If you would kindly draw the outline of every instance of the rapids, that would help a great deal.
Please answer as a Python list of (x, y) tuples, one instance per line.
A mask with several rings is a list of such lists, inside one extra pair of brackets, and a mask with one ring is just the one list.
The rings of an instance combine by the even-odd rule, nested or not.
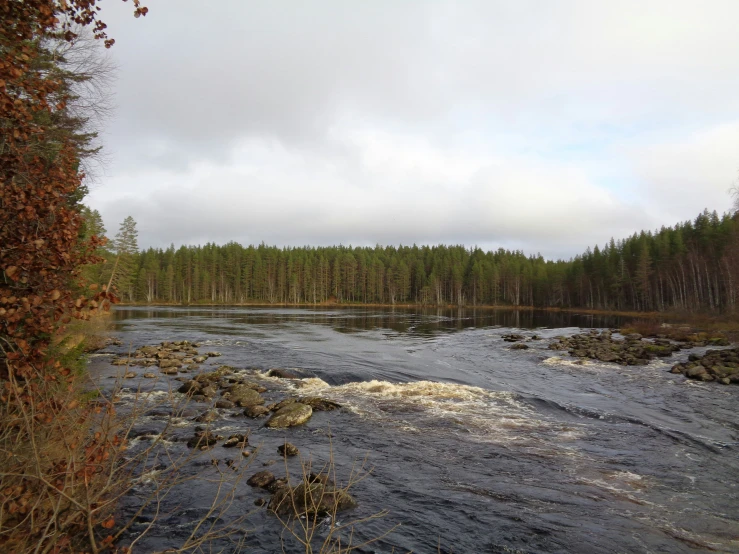
[[(552, 337), (577, 333), (582, 328), (619, 326), (619, 318), (523, 311), (466, 310), (218, 308), (121, 308), (115, 309), (115, 334), (125, 344), (91, 357), (90, 368), (107, 393), (121, 368), (110, 365), (109, 355), (168, 340), (190, 340), (223, 354), (203, 366), (214, 369), (223, 364), (250, 370), (270, 388), (323, 397), (344, 405), (342, 410), (315, 413), (305, 426), (272, 431), (230, 409), (213, 426), (221, 434), (250, 432), (249, 443), (261, 446), (246, 475), (267, 468), (282, 477), (286, 468), (275, 449), (286, 440), (298, 446), (303, 457), (321, 465), (332, 455), (339, 481), (360, 465), (373, 471), (351, 489), (360, 506), (338, 516), (341, 524), (387, 510), (385, 517), (356, 526), (353, 543), (366, 541), (394, 527), (388, 535), (356, 552), (539, 552), (578, 553), (739, 551), (739, 387), (690, 381), (666, 372), (674, 362), (688, 358), (689, 350), (639, 368), (596, 362), (577, 363), (565, 353), (546, 349)], [(178, 546), (192, 532), (192, 521), (206, 515), (224, 465), (212, 466), (209, 456), (225, 460), (234, 453), (219, 446), (182, 469), (198, 477), (171, 492), (159, 505), (158, 524), (136, 544), (136, 552), (155, 552)], [(223, 521), (245, 516), (238, 524), (247, 533), (243, 544), (215, 543), (223, 551), (282, 552), (281, 536), (287, 552), (299, 552), (275, 517), (253, 504), (261, 494), (242, 482), (237, 486)], [(137, 400), (148, 404), (133, 431), (132, 452), (163, 429), (178, 395), (168, 392), (180, 384), (164, 376), (156, 380), (126, 379), (117, 401), (124, 410)], [(133, 514), (173, 456), (188, 453), (182, 438), (196, 426), (189, 418), (205, 408), (188, 406), (170, 422), (166, 444), (170, 455), (147, 468), (121, 506), (122, 516)], [(542, 337), (528, 342), (529, 350), (512, 351), (501, 335), (512, 332)], [(139, 516), (127, 536), (130, 543), (155, 517), (151, 506)], [(305, 378), (294, 381), (265, 376), (268, 368), (293, 368)], [(292, 475), (301, 471), (295, 459), (287, 465)]]

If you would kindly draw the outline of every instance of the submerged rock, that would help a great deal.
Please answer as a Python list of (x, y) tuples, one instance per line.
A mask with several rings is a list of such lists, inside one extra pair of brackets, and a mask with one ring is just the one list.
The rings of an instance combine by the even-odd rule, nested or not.
[(299, 455), (299, 449), (291, 443), (286, 442), (285, 444), (278, 446), (277, 450), (280, 455), (284, 456), (291, 457)]
[(312, 415), (313, 409), (309, 406), (305, 404), (295, 402), (281, 408), (275, 412), (264, 425), (269, 428), (284, 428), (302, 424), (309, 420)]
[(515, 343), (517, 344), (513, 344), (510, 348), (512, 350), (524, 350), (529, 349), (529, 346), (525, 344), (521, 343)]

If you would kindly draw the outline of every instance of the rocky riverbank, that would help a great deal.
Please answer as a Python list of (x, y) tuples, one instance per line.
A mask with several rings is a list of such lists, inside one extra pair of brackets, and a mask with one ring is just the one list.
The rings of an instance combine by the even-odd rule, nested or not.
[(731, 348), (733, 349), (715, 350), (709, 350), (702, 356), (694, 354), (690, 354), (687, 362), (679, 363), (673, 366), (670, 373), (680, 373), (689, 378), (707, 382), (714, 381), (725, 385), (734, 384), (739, 384), (739, 348)]

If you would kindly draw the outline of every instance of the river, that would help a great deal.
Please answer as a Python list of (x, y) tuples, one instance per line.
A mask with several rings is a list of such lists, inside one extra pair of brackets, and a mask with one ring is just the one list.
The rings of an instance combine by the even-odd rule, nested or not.
[[(287, 468), (275, 449), (287, 439), (318, 467), (332, 456), (338, 481), (346, 480), (354, 466), (373, 470), (351, 489), (359, 507), (338, 517), (340, 524), (387, 510), (386, 516), (356, 526), (352, 540), (357, 544), (392, 530), (390, 534), (356, 552), (574, 553), (739, 551), (739, 387), (697, 382), (666, 372), (674, 362), (688, 358), (689, 350), (645, 366), (624, 367), (598, 362), (577, 363), (565, 353), (546, 349), (554, 336), (575, 334), (583, 328), (616, 327), (623, 322), (615, 317), (523, 311), (352, 308), (338, 309), (122, 307), (114, 311), (114, 334), (125, 343), (91, 357), (90, 368), (108, 393), (118, 368), (111, 365), (111, 354), (164, 341), (185, 340), (201, 342), (200, 351), (219, 351), (223, 356), (207, 360), (204, 370), (225, 364), (262, 373), (271, 368), (295, 368), (305, 375), (300, 391), (342, 403), (342, 410), (316, 413), (304, 426), (273, 431), (233, 410), (222, 410), (213, 428), (223, 434), (250, 432), (249, 443), (260, 447), (245, 475), (266, 469), (281, 477)], [(192, 530), (192, 521), (205, 516), (224, 466), (197, 458), (180, 470), (195, 477), (160, 501), (157, 522), (136, 544), (136, 551), (151, 552), (177, 547)], [(190, 455), (181, 437), (193, 435), (191, 417), (205, 406), (187, 406), (171, 426), (172, 403), (182, 396), (165, 392), (180, 384), (164, 376), (158, 379), (126, 379), (117, 397), (124, 413), (137, 394), (160, 400), (139, 419), (133, 435), (170, 424), (167, 457), (162, 456), (148, 469), (161, 472), (178, 455)], [(275, 516), (253, 504), (262, 494), (240, 481), (220, 522), (236, 521), (247, 534), (240, 546), (216, 541), (221, 551), (282, 552), (299, 551)], [(154, 485), (142, 477), (121, 505), (122, 516), (131, 516)], [(501, 335), (513, 332), (541, 337), (527, 342), (528, 350), (511, 350)], [(152, 505), (137, 518), (125, 540), (135, 539), (156, 515)], [(282, 399), (297, 385), (279, 379), (262, 377), (274, 387), (264, 395)], [(234, 452), (218, 446), (204, 455), (222, 460), (234, 458)], [(298, 459), (290, 459), (287, 470), (299, 475)], [(132, 454), (146, 441), (133, 440)]]

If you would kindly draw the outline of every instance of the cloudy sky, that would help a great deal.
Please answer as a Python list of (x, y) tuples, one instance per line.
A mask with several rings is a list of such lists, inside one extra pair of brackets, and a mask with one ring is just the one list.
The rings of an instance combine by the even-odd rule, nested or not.
[(87, 201), (102, 214), (111, 236), (127, 214), (138, 222), (140, 247), (231, 241), (291, 245), (459, 244), (518, 249), (551, 257), (569, 257), (596, 243), (692, 218), (705, 208), (723, 213), (732, 205), (728, 192), (739, 175), (739, 3), (735, 0), (491, 1), (333, 1), (221, 0), (216, 3), (186, 0), (146, 0), (150, 15), (135, 21), (130, 3), (106, 2), (103, 14), (116, 43), (110, 54), (120, 68), (116, 85), (116, 114), (103, 136), (110, 161)]

